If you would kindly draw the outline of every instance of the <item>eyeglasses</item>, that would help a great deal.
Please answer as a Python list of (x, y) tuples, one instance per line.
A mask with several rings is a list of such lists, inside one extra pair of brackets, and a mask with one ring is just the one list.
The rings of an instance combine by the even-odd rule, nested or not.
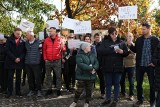
[(117, 32), (114, 32), (110, 35), (117, 35)]
[(73, 37), (68, 37), (71, 38), (75, 38)]

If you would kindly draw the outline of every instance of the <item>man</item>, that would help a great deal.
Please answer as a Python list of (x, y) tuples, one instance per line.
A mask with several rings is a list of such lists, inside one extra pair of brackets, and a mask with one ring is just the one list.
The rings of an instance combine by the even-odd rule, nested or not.
[(15, 91), (16, 89), (16, 95), (21, 96), (20, 88), (21, 80), (21, 73), (24, 66), (25, 49), (25, 44), (21, 37), (22, 33), (22, 30), (19, 28), (17, 28), (13, 31), (15, 32), (11, 35), (12, 36), (8, 38), (6, 45), (6, 54), (5, 67), (8, 71), (8, 84), (7, 88), (8, 86), (7, 94), (6, 98), (8, 98), (12, 95), (13, 87), (13, 80), (14, 74), (16, 71), (16, 84), (15, 89), (16, 87)]
[(40, 50), (40, 44), (39, 40), (37, 40), (34, 36), (34, 35), (33, 31), (28, 31), (26, 34), (26, 38), (27, 40), (25, 44), (26, 49), (25, 64), (25, 69), (27, 74), (29, 86), (30, 91), (27, 96), (31, 96), (34, 95), (34, 91), (37, 89), (38, 90), (37, 95), (38, 97), (42, 96), (41, 89), (41, 76), (40, 63), (41, 59)]
[[(101, 97), (102, 98), (104, 99), (105, 97), (105, 85), (104, 76), (102, 70), (101, 69), (101, 65), (97, 71), (97, 74), (99, 78), (100, 82), (100, 85)], [(100, 54), (98, 51), (98, 49), (100, 45), (101, 44), (102, 36), (97, 33), (94, 35), (94, 41), (93, 45), (95, 45), (97, 53), (97, 58), (99, 62), (99, 65), (101, 61), (100, 57), (99, 53)]]
[(44, 42), (43, 49), (43, 56), (45, 61), (46, 69), (46, 76), (47, 86), (47, 90), (46, 95), (48, 95), (52, 93), (52, 77), (51, 73), (53, 69), (56, 75), (56, 82), (57, 92), (57, 96), (60, 96), (61, 94), (61, 90), (60, 92), (61, 86), (61, 61), (62, 53), (66, 50), (65, 47), (65, 46), (62, 40), (56, 33), (56, 28), (52, 27), (49, 30), (49, 37), (46, 38)]
[(157, 46), (159, 42), (158, 38), (157, 38), (151, 34), (151, 25), (147, 24), (149, 23), (145, 23), (143, 24), (142, 25), (142, 35), (144, 36), (138, 37), (136, 41), (135, 46), (131, 46), (130, 49), (134, 52), (136, 53), (136, 71), (137, 87), (137, 97), (138, 101), (134, 104), (137, 106), (138, 106), (142, 105), (144, 100), (142, 84), (143, 84), (143, 80), (145, 72), (146, 72), (149, 80), (150, 90), (150, 106), (152, 107), (156, 104), (154, 104), (155, 100), (155, 91), (154, 84), (155, 86), (154, 79), (155, 79), (154, 74), (154, 68), (155, 66), (152, 61), (152, 58), (154, 50)]

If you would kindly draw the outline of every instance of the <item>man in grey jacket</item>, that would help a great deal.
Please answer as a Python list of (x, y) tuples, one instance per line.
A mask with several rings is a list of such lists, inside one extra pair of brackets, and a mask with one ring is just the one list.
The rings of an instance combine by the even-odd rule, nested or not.
[(41, 77), (40, 62), (41, 57), (40, 54), (40, 47), (39, 49), (40, 44), (39, 40), (37, 40), (34, 36), (34, 35), (33, 31), (28, 31), (26, 34), (26, 38), (27, 40), (25, 44), (26, 49), (25, 64), (25, 69), (27, 73), (29, 86), (30, 91), (27, 96), (31, 96), (34, 95), (34, 91), (37, 90), (39, 91), (37, 91), (37, 95), (38, 97), (42, 96), (41, 89)]

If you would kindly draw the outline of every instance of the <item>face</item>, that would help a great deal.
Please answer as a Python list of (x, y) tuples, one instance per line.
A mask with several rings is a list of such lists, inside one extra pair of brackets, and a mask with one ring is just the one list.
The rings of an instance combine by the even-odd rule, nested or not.
[(118, 37), (117, 32), (118, 31), (115, 31), (111, 34), (110, 35), (112, 39), (113, 40), (117, 39), (117, 35)]
[(87, 46), (85, 49), (85, 53), (86, 51), (87, 53), (91, 51), (91, 46)]
[(147, 28), (146, 26), (142, 26), (142, 35), (148, 35), (150, 33), (151, 29), (152, 28)]
[(56, 35), (56, 29), (49, 29), (49, 35), (52, 36), (50, 37), (54, 39)]
[(85, 42), (91, 43), (91, 39), (89, 37), (85, 37), (85, 41), (84, 39)]
[(27, 31), (26, 35), (26, 39), (29, 40), (31, 39), (31, 36)]
[(134, 38), (132, 34), (129, 33), (129, 35), (128, 33), (126, 37), (127, 41), (133, 41)]
[(100, 42), (101, 40), (101, 36), (97, 36), (99, 35), (95, 36), (95, 38), (94, 38), (96, 42)]
[(21, 31), (15, 31), (14, 34), (15, 38), (17, 38), (17, 39), (21, 37), (22, 33)]

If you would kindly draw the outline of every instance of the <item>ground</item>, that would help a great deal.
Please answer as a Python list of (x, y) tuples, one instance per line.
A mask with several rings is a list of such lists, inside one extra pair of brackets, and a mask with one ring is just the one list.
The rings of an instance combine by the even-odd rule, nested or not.
[[(49, 96), (41, 97), (32, 96), (34, 97), (28, 97), (26, 96), (28, 92), (28, 84), (26, 84), (26, 85), (22, 87), (22, 92), (23, 96), (22, 97), (18, 97), (14, 95), (11, 98), (7, 99), (6, 99), (4, 94), (0, 94), (0, 107), (69, 107), (69, 106), (72, 102), (73, 101), (74, 93), (70, 93), (65, 90), (62, 91), (63, 96), (57, 98), (56, 95), (56, 90), (54, 90), (53, 94)], [(104, 100), (99, 98), (100, 94), (98, 90), (95, 90), (93, 98), (91, 102), (90, 103), (90, 107), (99, 107), (100, 103)], [(126, 99), (120, 100), (118, 107), (133, 107), (133, 105), (135, 101), (129, 101)], [(84, 102), (85, 101), (81, 99), (78, 103), (77, 107), (83, 107)], [(147, 102), (141, 107), (149, 107)]]

